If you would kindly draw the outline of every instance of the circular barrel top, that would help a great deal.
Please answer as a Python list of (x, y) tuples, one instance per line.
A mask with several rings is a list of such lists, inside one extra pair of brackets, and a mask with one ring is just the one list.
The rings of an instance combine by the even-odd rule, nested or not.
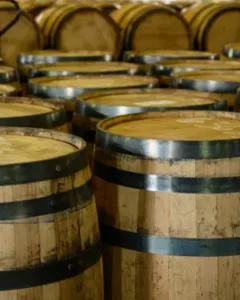
[(223, 53), (226, 56), (230, 58), (238, 58), (236, 59), (240, 58), (240, 43), (235, 43), (233, 44), (229, 44), (224, 46)]
[(96, 146), (114, 152), (132, 154), (139, 156), (165, 159), (167, 158), (182, 159), (191, 158), (200, 159), (230, 157), (239, 156), (240, 152), (239, 146), (240, 142), (240, 118), (239, 114), (224, 112), (200, 111), (173, 111), (169, 112), (152, 112), (115, 117), (104, 120), (99, 123), (97, 127)]
[(184, 59), (217, 59), (219, 58), (218, 54), (207, 52), (195, 51), (191, 51), (175, 50), (177, 51), (169, 50), (160, 50), (156, 51), (129, 51), (125, 52), (124, 56), (124, 60), (126, 61), (138, 63), (148, 63), (153, 64), (163, 60)]
[(16, 69), (13, 68), (9, 66), (4, 65), (0, 65), (0, 82), (3, 83), (13, 82), (18, 80), (18, 75)]
[(1, 154), (0, 161), (0, 181), (1, 185), (17, 184), (54, 179), (69, 176), (86, 167), (88, 163), (86, 153), (86, 143), (81, 139), (71, 135), (59, 132), (41, 129), (20, 127), (0, 127), (0, 150)]
[(204, 60), (206, 61), (200, 60), (168, 60), (170, 61), (165, 61), (159, 62), (153, 67), (155, 72), (160, 75), (160, 74), (169, 75), (174, 72), (185, 72), (189, 71), (206, 70), (240, 70), (240, 62), (236, 61), (231, 61), (209, 60)]
[(17, 93), (16, 87), (15, 89), (13, 86), (5, 84), (0, 84), (0, 96), (16, 95)]
[(158, 85), (158, 80), (155, 78), (143, 76), (113, 75), (92, 76), (88, 75), (89, 76), (71, 76), (63, 77), (59, 76), (57, 77), (42, 77), (31, 79), (29, 82), (29, 89), (32, 94), (36, 96), (40, 96), (58, 98), (68, 99), (70, 100), (75, 98), (76, 96), (85, 92), (97, 90), (111, 89), (140, 87), (144, 88), (155, 87)]
[(113, 59), (113, 54), (105, 51), (77, 51), (67, 52), (55, 50), (36, 50), (38, 51), (24, 52), (19, 54), (18, 57), (18, 63), (21, 64), (43, 64), (60, 62), (83, 61), (112, 61)]
[(107, 74), (111, 73), (116, 74), (136, 74), (140, 68), (135, 64), (131, 63), (119, 62), (66, 62), (68, 63), (61, 62), (61, 63), (42, 65), (38, 65), (32, 66), (30, 73), (30, 77), (47, 76), (59, 76), (79, 74)]
[(135, 113), (151, 111), (182, 109), (224, 109), (226, 103), (215, 96), (207, 93), (203, 93), (185, 90), (165, 89), (122, 89), (117, 91), (91, 92), (78, 96), (78, 100), (76, 104), (76, 112), (81, 114), (99, 118), (103, 118), (127, 114), (130, 113)]
[(173, 79), (171, 84), (175, 87), (188, 88), (196, 90), (205, 91), (210, 92), (235, 93), (238, 87), (240, 87), (240, 71), (217, 71), (209, 71), (187, 72), (183, 72), (173, 73), (172, 76)]

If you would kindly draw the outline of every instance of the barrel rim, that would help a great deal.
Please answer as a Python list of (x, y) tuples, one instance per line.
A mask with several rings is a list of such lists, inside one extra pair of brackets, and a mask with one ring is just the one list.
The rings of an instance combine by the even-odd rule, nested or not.
[[(92, 103), (88, 103), (87, 100), (91, 99), (98, 98), (98, 96), (118, 95), (122, 95), (126, 94), (126, 91), (130, 94), (136, 93), (141, 94), (145, 92), (150, 95), (157, 94), (161, 92), (165, 93), (166, 97), (170, 94), (163, 89), (151, 89), (153, 90), (133, 89), (129, 91), (121, 89), (114, 93), (114, 91), (102, 92), (92, 92), (81, 95), (77, 97), (75, 105), (75, 111), (76, 115), (101, 119), (106, 118), (129, 114), (137, 113), (141, 113), (153, 111), (170, 111), (178, 109), (185, 110), (192, 110), (196, 109), (207, 110), (225, 110), (227, 107), (227, 101), (222, 99), (218, 97), (206, 98), (213, 101), (205, 104), (195, 105), (188, 105), (180, 107), (172, 106), (173, 107), (155, 106), (149, 107), (145, 106), (125, 105), (112, 105), (104, 104)], [(207, 99), (199, 95), (198, 98)], [(181, 93), (182, 89), (176, 90)], [(182, 95), (188, 96), (183, 92)], [(175, 91), (172, 88), (171, 91)]]
[[(85, 61), (93, 61), (93, 59), (96, 61), (113, 61), (113, 56), (110, 52), (102, 55), (84, 56), (64, 56), (50, 55), (48, 56), (28, 53), (26, 52), (27, 53), (22, 53), (18, 54), (17, 59), (17, 60), (20, 65), (24, 65), (45, 64), (51, 64), (61, 62), (74, 62), (80, 61), (78, 62)], [(71, 53), (69, 50), (68, 52), (64, 52), (67, 53)]]
[[(222, 80), (206, 79), (195, 79), (185, 78), (180, 76), (185, 76), (188, 77), (187, 75), (208, 74), (212, 73), (219, 74), (226, 74), (226, 72), (222, 71), (223, 72), (213, 71), (207, 71), (203, 70), (205, 71), (192, 72), (172, 73), (171, 76), (172, 83), (170, 84), (174, 87), (179, 88), (191, 89), (203, 92), (222, 93), (236, 93), (237, 88), (240, 87), (240, 80), (238, 84), (238, 82), (226, 81)], [(235, 72), (239, 72), (239, 76), (240, 75), (240, 71), (235, 70)], [(231, 71), (234, 72), (233, 70)]]
[[(10, 69), (3, 72), (0, 72), (0, 82), (4, 84), (9, 83), (16, 81), (18, 81), (18, 74), (17, 70), (10, 66), (6, 66)], [(5, 65), (2, 66), (5, 67)]]
[[(44, 64), (36, 65), (32, 66), (29, 72), (29, 76), (30, 78), (41, 77), (51, 77), (64, 76), (85, 75), (108, 75), (112, 74), (121, 75), (136, 75), (141, 71), (141, 67), (139, 65), (131, 63), (123, 62), (125, 64), (129, 64), (129, 67), (126, 66), (126, 69), (118, 70), (107, 70), (99, 72), (89, 71), (70, 71), (72, 70), (65, 71), (64, 69), (64, 65), (62, 70), (47, 70), (43, 68), (48, 68), (49, 64)], [(84, 61), (86, 62), (81, 62), (79, 63), (85, 64), (89, 64), (100, 63), (98, 62), (88, 62)], [(121, 62), (117, 62), (113, 61), (115, 62), (101, 62), (106, 64), (107, 65), (112, 63), (116, 63), (121, 64)], [(60, 62), (55, 64), (59, 65), (63, 64), (65, 64)], [(69, 62), (72, 63), (72, 64), (77, 62)]]
[(228, 44), (224, 46), (223, 51), (224, 52), (222, 52), (224, 56), (231, 58), (240, 58), (240, 47), (238, 48), (234, 48), (234, 44)]
[[(96, 90), (100, 90), (121, 89), (121, 87), (99, 88), (93, 88), (95, 87), (88, 88), (84, 88), (62, 87), (51, 87), (39, 84), (34, 82), (36, 80), (47, 78), (51, 80), (63, 79), (63, 76), (58, 76), (56, 77), (36, 77), (29, 80), (29, 90), (30, 94), (41, 97), (46, 98), (60, 98), (66, 100), (76, 100), (77, 96), (87, 92), (91, 92)], [(135, 87), (144, 88), (153, 88), (158, 87), (158, 82), (157, 78), (145, 76), (148, 79), (152, 78), (152, 81), (149, 80), (149, 82), (140, 84), (137, 86), (136, 85), (132, 86), (127, 86), (127, 88), (137, 88)], [(132, 78), (132, 75), (111, 75), (111, 77), (115, 77), (122, 76)], [(73, 78), (86, 78), (86, 76), (77, 75), (79, 76), (72, 76)], [(110, 75), (99, 75), (103, 78)], [(65, 76), (67, 79), (71, 79), (71, 76)], [(141, 78), (145, 78), (142, 76), (135, 76)], [(96, 75), (92, 75), (92, 77), (97, 77)]]
[(53, 109), (51, 111), (39, 114), (32, 114), (30, 115), (18, 116), (0, 117), (0, 126), (32, 127), (39, 128), (52, 128), (60, 126), (67, 123), (66, 112), (65, 114), (64, 106), (57, 103), (54, 103), (54, 99), (51, 99), (51, 101), (47, 101), (45, 100), (27, 97), (0, 97), (0, 103), (13, 103), (26, 104), (38, 106), (42, 106)]
[(31, 136), (53, 139), (67, 143), (68, 143), (76, 147), (76, 151), (66, 155), (62, 155), (54, 158), (31, 162), (19, 163), (10, 163), (5, 165), (1, 165), (0, 172), (0, 186), (7, 185), (29, 183), (31, 182), (49, 180), (69, 176), (83, 169), (88, 166), (86, 146), (86, 142), (82, 139), (73, 135), (46, 129), (41, 129), (25, 127), (0, 127), (0, 135), (8, 135)]
[[(189, 56), (190, 57), (184, 56), (175, 56), (177, 57), (169, 56), (163, 56), (155, 55), (157, 56), (149, 55), (142, 55), (137, 53), (133, 53), (136, 51), (126, 51), (124, 54), (124, 61), (131, 62), (133, 62), (141, 64), (155, 64), (159, 62), (160, 64), (162, 61), (173, 60), (181, 60), (185, 59), (194, 60), (198, 59), (205, 60), (218, 60), (220, 55), (209, 52), (209, 56), (203, 57), (205, 56), (193, 56), (195, 57)], [(200, 53), (202, 51), (195, 51), (193, 52), (198, 52)], [(189, 51), (191, 50), (187, 50), (185, 51)]]
[(124, 136), (110, 133), (106, 130), (108, 124), (116, 124), (120, 121), (127, 120), (136, 120), (155, 117), (156, 118), (160, 116), (165, 117), (174, 114), (180, 118), (191, 112), (196, 116), (203, 117), (203, 113), (208, 113), (209, 116), (216, 116), (235, 119), (240, 119), (240, 114), (228, 112), (214, 111), (179, 111), (156, 112), (151, 112), (114, 117), (103, 120), (97, 124), (96, 137), (96, 147), (104, 150), (110, 152), (135, 156), (150, 159), (163, 159), (172, 160), (193, 159), (197, 160), (202, 159), (212, 159), (221, 158), (240, 157), (240, 139), (203, 141), (166, 140), (150, 139), (145, 139), (128, 136)]
[[(2, 93), (0, 91), (0, 97), (13, 96), (18, 96), (18, 93), (17, 89), (9, 84), (3, 83), (5, 84), (0, 84), (0, 89), (4, 87), (4, 88), (8, 89), (8, 92), (7, 90)], [(10, 89), (10, 92), (9, 90)]]

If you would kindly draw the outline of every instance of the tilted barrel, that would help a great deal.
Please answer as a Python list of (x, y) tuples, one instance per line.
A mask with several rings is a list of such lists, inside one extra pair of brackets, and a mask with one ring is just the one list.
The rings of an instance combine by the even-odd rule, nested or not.
[(91, 185), (91, 176), (86, 155), (86, 145), (84, 141), (76, 137), (63, 133), (40, 129), (13, 127), (0, 127), (0, 134), (1, 141), (0, 146), (1, 155), (0, 162), (0, 183), (1, 187), (0, 194), (0, 243), (1, 247), (0, 256), (1, 261), (0, 276), (0, 298), (7, 300), (20, 299), (33, 300), (33, 298), (40, 300), (52, 299), (57, 300), (65, 299), (70, 300), (81, 298), (99, 300), (103, 299), (102, 263), (96, 207)]
[(172, 111), (170, 112), (154, 112), (116, 117), (101, 121), (97, 127), (94, 172), (94, 186), (101, 227), (101, 234), (104, 245), (105, 280), (107, 299), (122, 300), (143, 300), (147, 299), (182, 300), (203, 299), (234, 300), (240, 297), (239, 285), (240, 239), (239, 233), (240, 195), (240, 115), (228, 112), (184, 111)]

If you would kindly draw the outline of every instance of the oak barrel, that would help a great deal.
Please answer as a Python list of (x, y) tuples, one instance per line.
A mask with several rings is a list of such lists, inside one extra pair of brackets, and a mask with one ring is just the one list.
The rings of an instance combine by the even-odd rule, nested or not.
[(223, 49), (223, 53), (224, 57), (231, 59), (240, 59), (240, 43), (235, 43), (233, 44), (229, 44), (225, 45)]
[[(41, 15), (36, 18), (37, 21), (45, 37), (45, 46), (49, 48), (57, 49), (65, 51), (73, 51), (84, 50), (88, 51), (95, 50), (104, 51), (114, 53), (115, 58), (117, 58), (121, 49), (121, 33), (120, 29), (109, 16), (103, 13), (97, 8), (77, 3), (71, 3), (52, 7), (46, 11), (46, 18), (44, 17), (45, 11), (41, 12)], [(44, 20), (40, 20), (42, 16)]]
[(63, 105), (41, 100), (42, 99), (19, 97), (0, 97), (0, 126), (25, 127), (43, 128), (48, 129), (52, 129), (65, 132), (69, 132), (69, 127), (67, 121), (67, 117)]
[(0, 84), (0, 96), (16, 96), (18, 95), (18, 91), (17, 91), (16, 87), (15, 87), (11, 85), (4, 84)]
[(1, 239), (0, 298), (6, 300), (19, 299), (34, 300), (43, 300), (50, 299), (59, 300), (64, 299), (69, 300), (86, 299), (103, 300), (102, 266), (97, 213), (91, 186), (91, 175), (86, 156), (86, 145), (84, 141), (76, 137), (63, 133), (40, 129), (13, 127), (0, 127), (1, 146), (1, 166), (0, 217)]
[(171, 112), (156, 112), (115, 117), (100, 122), (97, 129), (94, 175), (94, 186), (101, 227), (101, 234), (104, 245), (104, 258), (106, 293), (106, 299), (123, 300), (143, 300), (147, 299), (182, 300), (202, 299), (233, 300), (240, 298), (239, 282), (240, 242), (239, 231), (240, 197), (240, 115), (228, 112), (184, 111), (173, 111)]
[(208, 60), (212, 60), (219, 59), (219, 55), (214, 53), (205, 52), (197, 51), (182, 51), (178, 50), (174, 51), (166, 50), (158, 50), (154, 51), (129, 51), (125, 52), (124, 56), (124, 60), (128, 62), (132, 62), (141, 64), (154, 64), (161, 61), (170, 60), (188, 60), (192, 59), (196, 60), (201, 59)]
[(219, 70), (223, 71), (238, 70), (240, 71), (240, 62), (234, 61), (211, 60), (204, 60), (206, 61), (200, 60), (168, 60), (170, 61), (165, 61), (159, 62), (152, 67), (152, 71), (155, 76), (159, 76), (160, 83), (164, 83), (168, 85), (171, 84), (171, 75), (172, 73), (183, 72), (189, 72), (203, 70)]
[(213, 96), (209, 93), (201, 93), (187, 90), (165, 89), (159, 89), (127, 89), (91, 92), (83, 94), (77, 97), (75, 108), (75, 113), (72, 124), (74, 134), (83, 138), (87, 142), (89, 161), (92, 161), (92, 157), (94, 146), (96, 127), (98, 122), (103, 119), (115, 116), (143, 112), (154, 111), (177, 110), (177, 109), (186, 110), (196, 109), (197, 110), (225, 110), (227, 106), (226, 101)]
[(111, 14), (114, 21), (119, 25), (123, 32), (124, 36), (124, 50), (134, 50), (138, 51), (166, 49), (173, 50), (181, 49), (185, 50), (191, 47), (191, 35), (189, 26), (182, 16), (176, 11), (165, 5), (159, 5), (148, 3), (128, 3), (119, 9)]
[(69, 62), (65, 63), (61, 63), (42, 65), (38, 65), (32, 66), (28, 77), (40, 77), (44, 76), (48, 77), (53, 76), (58, 76), (81, 75), (99, 75), (122, 74), (126, 74), (133, 75), (141, 73), (142, 67), (132, 63), (120, 62)]
[(195, 42), (195, 46), (197, 49), (216, 52), (220, 54), (225, 44), (232, 43), (239, 41), (240, 35), (239, 36), (240, 12), (240, 7), (239, 3), (235, 2), (224, 3), (208, 3), (199, 5), (199, 11), (197, 10), (198, 6), (197, 4), (195, 8), (193, 8), (197, 13), (191, 21), (191, 26), (193, 33)]
[(216, 93), (220, 97), (224, 97), (228, 101), (228, 105), (231, 110), (235, 106), (236, 94), (237, 89), (240, 87), (240, 71), (236, 71), (232, 70), (233, 71), (207, 71), (185, 72), (172, 73), (172, 81), (171, 85), (176, 88), (179, 88), (195, 90), (203, 92), (207, 92)]
[[(17, 62), (16, 58), (18, 53), (22, 51), (28, 51), (40, 49), (43, 47), (43, 43), (42, 36), (40, 30), (34, 20), (26, 13), (22, 11), (18, 20), (2, 37), (1, 35), (0, 51), (3, 62), (12, 67), (17, 67)], [(0, 27), (3, 28), (12, 21), (15, 17), (16, 11), (13, 5), (4, 1), (0, 3)]]

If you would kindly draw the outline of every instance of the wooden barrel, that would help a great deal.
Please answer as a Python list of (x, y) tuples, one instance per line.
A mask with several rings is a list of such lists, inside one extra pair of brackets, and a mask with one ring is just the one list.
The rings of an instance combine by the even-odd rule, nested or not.
[(235, 111), (240, 112), (240, 88), (238, 89), (237, 90), (237, 95), (236, 100)]
[(125, 50), (134, 50), (139, 51), (164, 49), (175, 50), (181, 49), (186, 50), (191, 47), (191, 38), (190, 29), (187, 23), (181, 15), (176, 11), (165, 5), (131, 3), (124, 5), (118, 10), (113, 12), (111, 15), (114, 20), (122, 29), (124, 33), (124, 46)]
[(240, 22), (240, 4), (231, 2), (233, 3), (216, 3), (206, 4), (205, 7), (200, 5), (200, 10), (197, 14), (194, 19), (191, 23), (195, 40), (195, 45), (197, 49), (216, 52), (220, 54), (225, 44), (236, 42), (239, 40), (239, 34), (238, 30)]
[(33, 298), (41, 300), (51, 299), (58, 300), (64, 299), (71, 300), (80, 298), (85, 299), (103, 300), (102, 264), (99, 238), (98, 221), (95, 202), (91, 186), (91, 173), (89, 169), (86, 154), (86, 145), (84, 141), (68, 134), (40, 129), (13, 127), (0, 127), (1, 146), (1, 173), (0, 211), (1, 243), (0, 298), (7, 300), (18, 299), (34, 300)]
[(91, 75), (124, 74), (128, 74), (133, 75), (141, 73), (141, 66), (132, 63), (118, 62), (70, 62), (66, 63), (61, 63), (42, 65), (36, 65), (31, 68), (30, 72), (29, 77), (54, 76), (59, 76), (80, 75)]
[(191, 59), (198, 60), (198, 59), (211, 60), (219, 59), (219, 55), (214, 53), (205, 52), (197, 51), (176, 51), (163, 50), (159, 51), (129, 51), (125, 52), (124, 56), (124, 60), (128, 62), (132, 62), (142, 64), (154, 64), (161, 61), (168, 60), (187, 60)]
[[(47, 17), (43, 24), (39, 22), (40, 27), (48, 43), (48, 47), (66, 51), (72, 51), (85, 50), (87, 51), (96, 50), (114, 53), (115, 58), (117, 58), (121, 49), (121, 33), (118, 27), (109, 16), (103, 13), (98, 9), (93, 7), (70, 3), (65, 5), (54, 7), (50, 14), (47, 12)], [(41, 14), (45, 14), (44, 10)]]
[(105, 14), (109, 15), (114, 11), (121, 8), (121, 5), (117, 3), (105, 1), (99, 1), (94, 4), (94, 6), (101, 9)]
[(67, 117), (63, 105), (57, 104), (55, 103), (34, 98), (16, 97), (0, 97), (0, 126), (27, 127), (41, 128), (52, 129), (60, 131), (69, 132), (69, 127), (67, 121)]
[(187, 90), (165, 89), (159, 89), (127, 89), (91, 92), (78, 96), (75, 108), (75, 114), (73, 120), (73, 133), (78, 136), (82, 137), (87, 142), (89, 161), (92, 162), (92, 157), (94, 146), (96, 126), (98, 122), (102, 119), (121, 115), (151, 111), (180, 110), (188, 110), (192, 109), (199, 110), (225, 110), (227, 106), (225, 101), (214, 96), (209, 93), (201, 93)]
[(232, 71), (231, 72), (223, 71), (208, 71), (186, 72), (180, 72), (172, 74), (172, 86), (176, 88), (190, 89), (199, 91), (206, 92), (216, 93), (220, 97), (224, 97), (228, 101), (228, 105), (231, 110), (235, 106), (236, 94), (237, 89), (240, 87), (240, 71)]
[[(0, 49), (1, 55), (3, 62), (12, 67), (17, 67), (17, 62), (16, 58), (18, 53), (24, 51), (28, 51), (40, 49), (43, 47), (43, 43), (41, 33), (37, 25), (31, 17), (26, 13), (22, 12), (18, 20), (1, 38)], [(4, 1), (0, 3), (0, 27), (3, 28), (12, 21), (15, 17), (16, 13), (15, 9), (12, 4), (9, 4)]]
[(183, 72), (189, 72), (201, 70), (219, 70), (223, 71), (238, 70), (240, 71), (240, 62), (231, 61), (231, 62), (227, 61), (213, 60), (209, 60), (205, 61), (201, 60), (172, 60), (167, 61), (164, 61), (160, 62), (153, 66), (153, 72), (155, 76), (159, 76), (159, 79), (161, 84), (165, 83), (166, 85), (170, 85), (171, 83), (171, 75), (172, 73)]
[(228, 58), (229, 59), (240, 59), (240, 43), (237, 43), (233, 44), (229, 44), (225, 45), (223, 49), (223, 53), (224, 57)]
[(104, 254), (106, 294), (106, 299), (122, 300), (169, 299), (180, 300), (201, 299), (234, 300), (240, 298), (238, 270), (240, 257), (238, 224), (240, 209), (239, 199), (240, 189), (240, 172), (239, 168), (240, 158), (240, 115), (228, 112), (184, 111), (173, 111), (171, 112), (156, 112), (115, 117), (100, 122), (97, 129), (94, 176), (95, 193), (101, 226), (101, 236), (104, 243)]
[(19, 92), (18, 94), (17, 88), (12, 85), (4, 84), (0, 84), (0, 96), (18, 96)]

